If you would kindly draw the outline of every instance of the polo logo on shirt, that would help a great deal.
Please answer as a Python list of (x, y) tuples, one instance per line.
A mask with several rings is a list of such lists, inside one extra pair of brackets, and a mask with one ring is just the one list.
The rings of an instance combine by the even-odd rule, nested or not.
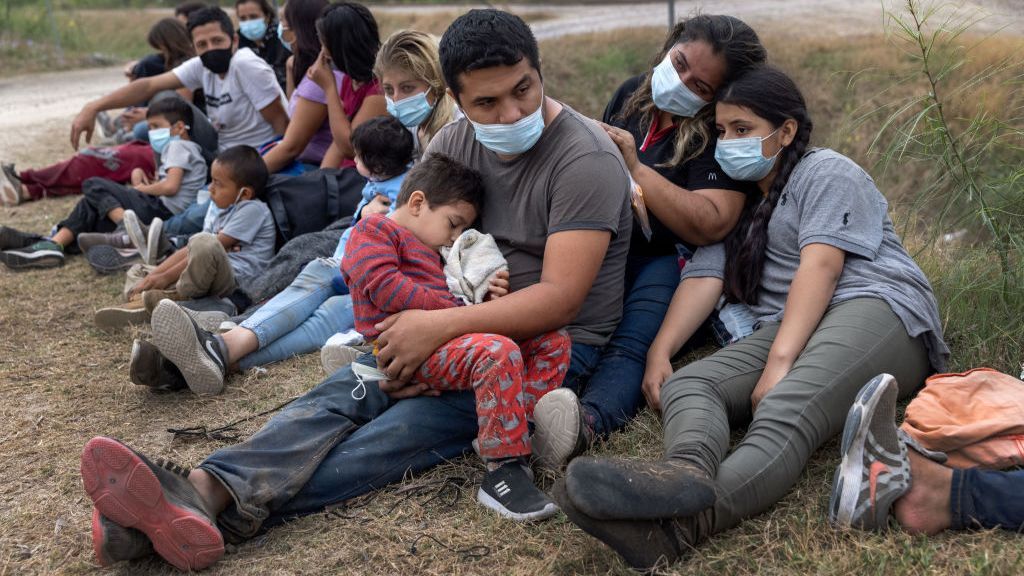
[(226, 93), (219, 97), (211, 95), (206, 95), (206, 102), (208, 106), (218, 107), (229, 104), (233, 102), (233, 100), (230, 93)]
[(713, 172), (709, 172), (707, 175), (707, 180), (712, 181), (718, 180), (717, 179), (717, 173)]
[(846, 212), (843, 216), (843, 225), (846, 226), (849, 224), (849, 220), (850, 212)]
[(781, 205), (785, 206), (787, 202), (788, 193), (783, 193), (781, 196), (780, 201)]

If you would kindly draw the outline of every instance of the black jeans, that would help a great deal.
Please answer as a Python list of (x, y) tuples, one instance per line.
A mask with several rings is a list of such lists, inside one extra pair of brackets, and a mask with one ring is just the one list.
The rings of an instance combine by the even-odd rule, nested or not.
[(107, 214), (115, 208), (132, 209), (142, 223), (147, 223), (156, 217), (167, 219), (173, 215), (158, 197), (144, 194), (134, 189), (104, 178), (94, 177), (84, 181), (82, 186), (83, 197), (68, 216), (58, 224), (58, 228), (67, 228), (76, 235), (88, 232), (111, 232), (117, 226), (107, 218)]

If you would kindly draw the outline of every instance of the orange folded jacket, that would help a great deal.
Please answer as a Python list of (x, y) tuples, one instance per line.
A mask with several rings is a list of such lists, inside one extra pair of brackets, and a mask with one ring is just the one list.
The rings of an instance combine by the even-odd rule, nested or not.
[(1024, 381), (989, 368), (979, 368), (957, 374), (936, 374), (927, 379), (925, 386), (907, 407), (902, 429), (928, 449), (948, 453), (948, 465), (959, 468), (977, 467), (999, 469), (1024, 465)]

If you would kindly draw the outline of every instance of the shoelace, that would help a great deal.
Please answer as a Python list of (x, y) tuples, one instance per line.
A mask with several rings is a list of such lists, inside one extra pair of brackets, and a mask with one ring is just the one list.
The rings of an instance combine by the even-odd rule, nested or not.
[(157, 466), (182, 477), (187, 479), (191, 471), (191, 469), (182, 466), (168, 459), (158, 457), (153, 461)]
[(423, 539), (427, 539), (431, 540), (447, 550), (458, 555), (461, 560), (479, 559), (488, 556), (491, 552), (489, 546), (480, 544), (462, 548), (455, 548), (444, 543), (432, 535), (428, 534), (421, 534), (414, 540), (410, 546), (409, 551), (410, 555), (416, 555), (417, 549), (417, 544)]
[(228, 424), (211, 429), (205, 425), (183, 428), (168, 428), (166, 432), (173, 433), (174, 439), (183, 438), (204, 438), (217, 441), (236, 442), (241, 438), (242, 432), (238, 430), (237, 425), (278, 411), (300, 397), (294, 396), (268, 410), (242, 418)]

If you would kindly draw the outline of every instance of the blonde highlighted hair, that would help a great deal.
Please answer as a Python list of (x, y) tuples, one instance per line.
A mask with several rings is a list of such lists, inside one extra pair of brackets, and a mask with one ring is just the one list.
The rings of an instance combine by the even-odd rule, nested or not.
[(447, 94), (439, 59), (438, 41), (434, 36), (414, 30), (404, 30), (393, 33), (382, 45), (377, 55), (374, 67), (374, 75), (380, 80), (387, 70), (399, 69), (428, 84), (427, 94), (435, 103), (432, 112), (420, 126), (420, 151), (424, 150), (440, 128), (454, 119), (455, 111), (455, 101)]

